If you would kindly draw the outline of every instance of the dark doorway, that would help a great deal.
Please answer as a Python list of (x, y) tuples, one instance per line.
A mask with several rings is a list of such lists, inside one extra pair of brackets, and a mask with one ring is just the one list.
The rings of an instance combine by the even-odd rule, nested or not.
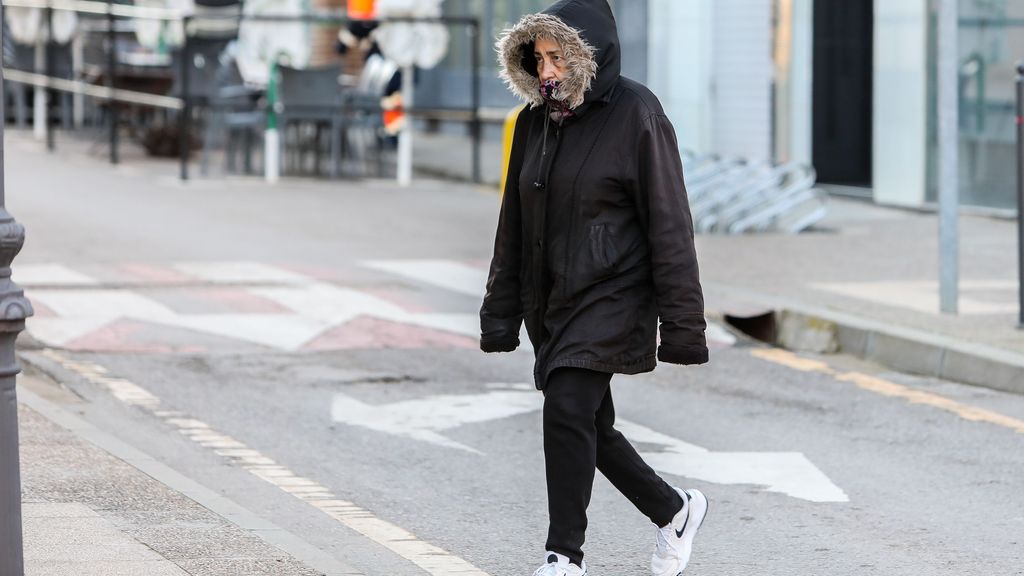
[(813, 160), (820, 182), (860, 186), (870, 186), (872, 169), (873, 0), (814, 0), (813, 61)]

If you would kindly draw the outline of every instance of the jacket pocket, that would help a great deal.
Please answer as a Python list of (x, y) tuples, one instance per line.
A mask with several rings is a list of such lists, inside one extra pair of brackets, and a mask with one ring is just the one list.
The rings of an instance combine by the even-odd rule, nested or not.
[(592, 269), (585, 271), (586, 276), (597, 279), (605, 277), (613, 273), (618, 260), (617, 249), (613, 238), (606, 224), (597, 224), (589, 226), (589, 250)]
[(524, 314), (530, 312), (536, 307), (537, 301), (537, 296), (535, 292), (534, 279), (534, 273), (529, 255), (524, 252), (520, 270), (520, 301)]

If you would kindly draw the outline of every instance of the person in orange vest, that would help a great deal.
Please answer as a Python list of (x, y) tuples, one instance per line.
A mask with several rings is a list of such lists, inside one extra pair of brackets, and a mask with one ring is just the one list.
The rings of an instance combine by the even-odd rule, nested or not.
[[(374, 32), (380, 23), (374, 20), (353, 20), (339, 32), (337, 50), (340, 54), (355, 57), (346, 59), (346, 68), (350, 73), (357, 74), (362, 65), (373, 55), (383, 55), (374, 37)], [(396, 143), (395, 139), (405, 125), (405, 116), (401, 94), (402, 73), (400, 68), (390, 78), (381, 95), (384, 128), (392, 145)], [(417, 73), (413, 80), (419, 79)]]

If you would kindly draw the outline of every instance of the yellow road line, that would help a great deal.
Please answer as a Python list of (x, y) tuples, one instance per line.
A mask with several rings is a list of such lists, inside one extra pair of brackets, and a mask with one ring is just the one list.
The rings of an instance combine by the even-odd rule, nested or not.
[(968, 405), (937, 394), (916, 389), (872, 376), (856, 372), (839, 372), (823, 362), (798, 356), (791, 352), (779, 349), (755, 349), (751, 351), (752, 356), (799, 371), (825, 374), (843, 382), (851, 383), (864, 390), (885, 396), (903, 399), (911, 403), (929, 406), (949, 412), (969, 421), (993, 424), (1024, 434), (1024, 421), (993, 411)]
[(218, 432), (206, 423), (178, 412), (159, 410), (160, 399), (139, 386), (126, 380), (107, 377), (107, 370), (96, 364), (74, 362), (50, 348), (42, 354), (93, 383), (105, 388), (123, 403), (140, 408), (156, 416), (192, 441), (215, 452), (248, 472), (312, 506), (341, 524), (363, 535), (416, 565), (431, 576), (489, 576), (486, 572), (443, 549), (423, 541), (407, 530), (376, 517), (369, 511), (351, 502), (341, 500), (325, 487), (310, 479), (305, 478), (231, 437)]

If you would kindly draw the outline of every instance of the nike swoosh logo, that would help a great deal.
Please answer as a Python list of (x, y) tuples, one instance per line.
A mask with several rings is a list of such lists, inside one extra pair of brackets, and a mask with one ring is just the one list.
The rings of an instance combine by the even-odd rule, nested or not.
[[(677, 530), (676, 533), (677, 538), (682, 538), (687, 525), (689, 520), (689, 511), (688, 509), (687, 517), (681, 529)], [(688, 505), (692, 499), (688, 493), (684, 492)]]
[(676, 533), (677, 538), (682, 538), (689, 520), (689, 515), (687, 515), (687, 517), (681, 529), (677, 530)]

